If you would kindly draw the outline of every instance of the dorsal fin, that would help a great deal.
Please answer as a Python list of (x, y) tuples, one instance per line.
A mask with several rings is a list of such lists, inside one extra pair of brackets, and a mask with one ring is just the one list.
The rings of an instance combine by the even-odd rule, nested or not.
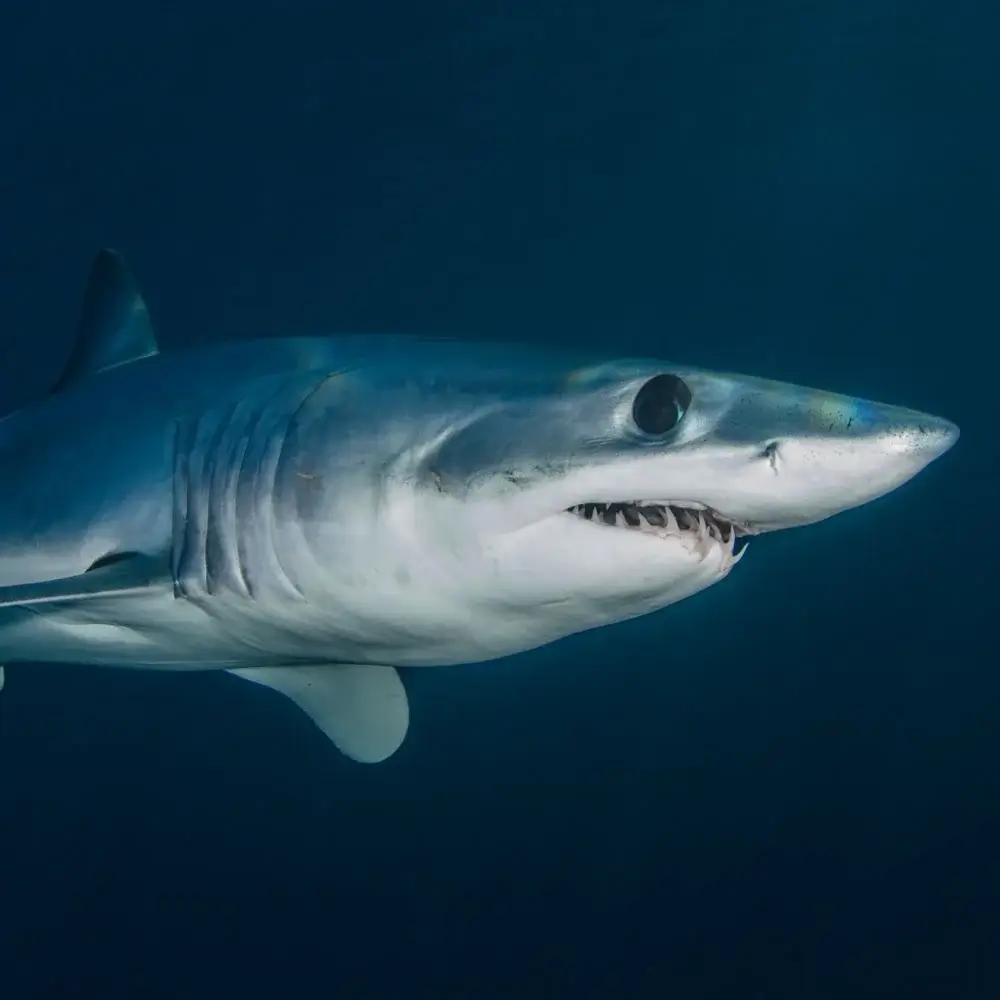
[(158, 347), (143, 296), (129, 271), (118, 254), (111, 249), (102, 249), (94, 259), (88, 277), (76, 341), (71, 357), (51, 392), (57, 392), (93, 374), (158, 353)]

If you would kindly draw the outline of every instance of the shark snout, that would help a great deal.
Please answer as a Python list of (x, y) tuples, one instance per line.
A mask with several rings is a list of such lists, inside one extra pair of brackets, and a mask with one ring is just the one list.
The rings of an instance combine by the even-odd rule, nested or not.
[(761, 391), (747, 393), (720, 428), (722, 438), (741, 442), (749, 458), (742, 475), (733, 476), (720, 490), (718, 510), (744, 520), (759, 532), (812, 523), (869, 502), (900, 487), (949, 450), (959, 438), (959, 428), (949, 420), (914, 410), (845, 396), (770, 383)]
[[(950, 449), (959, 438), (959, 428), (951, 421), (916, 411), (877, 404), (863, 404), (868, 413), (855, 437), (849, 429), (842, 435), (812, 442), (815, 465), (811, 470), (820, 488), (815, 499), (817, 515), (825, 516), (865, 504), (902, 486)], [(807, 460), (802, 470), (808, 474), (810, 464)]]
[(785, 485), (777, 490), (791, 501), (783, 517), (779, 516), (773, 526), (810, 523), (865, 504), (902, 486), (950, 449), (959, 437), (959, 428), (949, 420), (910, 410), (876, 404), (858, 406), (862, 418), (827, 436), (817, 435), (786, 441), (781, 445), (777, 480)]
[(918, 470), (947, 452), (958, 440), (960, 433), (958, 426), (948, 420), (915, 411), (887, 407), (881, 435), (887, 454), (903, 456), (919, 464)]

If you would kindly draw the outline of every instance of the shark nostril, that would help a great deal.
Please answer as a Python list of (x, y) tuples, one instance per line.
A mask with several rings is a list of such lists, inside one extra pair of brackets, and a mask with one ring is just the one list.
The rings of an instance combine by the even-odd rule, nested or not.
[(774, 471), (778, 471), (777, 465), (779, 454), (779, 441), (771, 441), (764, 447), (760, 453), (760, 457), (767, 460)]

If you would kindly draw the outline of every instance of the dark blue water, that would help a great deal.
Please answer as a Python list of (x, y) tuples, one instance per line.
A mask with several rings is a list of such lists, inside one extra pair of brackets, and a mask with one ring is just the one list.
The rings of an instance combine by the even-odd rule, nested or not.
[(959, 446), (897, 495), (814, 528), (761, 541), (727, 582), (658, 616), (501, 664), (408, 675), (414, 723), (404, 749), (385, 766), (349, 764), (289, 704), (229, 678), (134, 675), (60, 666), (9, 668), (0, 716), (0, 998), (378, 997), (463, 998), (988, 998), (1000, 996), (1000, 672), (997, 668), (997, 432), (1000, 8), (983, 0), (767, 0), (651, 0), (621, 5), (545, 0), (185, 3), (35, 1), (0, 5), (0, 399), (8, 410), (46, 389), (69, 353), (84, 272), (98, 245), (119, 246), (144, 285), (163, 345), (343, 329), (416, 332), (578, 344), (763, 374), (931, 410), (963, 426)]

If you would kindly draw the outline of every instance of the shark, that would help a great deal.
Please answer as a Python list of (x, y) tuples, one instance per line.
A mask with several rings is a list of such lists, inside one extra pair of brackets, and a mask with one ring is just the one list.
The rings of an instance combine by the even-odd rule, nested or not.
[(642, 358), (617, 359), (523, 345), (370, 334), (248, 340), (160, 352), (143, 294), (119, 253), (105, 248), (91, 263), (73, 352), (50, 392), (0, 420), (0, 663), (52, 662), (154, 670), (218, 670), (264, 686), (295, 702), (345, 756), (366, 764), (388, 759), (403, 743), (411, 720), (401, 669), (495, 660), (663, 609), (724, 580), (743, 557), (752, 537), (815, 523), (894, 491), (952, 447), (960, 433), (950, 421), (913, 410), (776, 381)]

